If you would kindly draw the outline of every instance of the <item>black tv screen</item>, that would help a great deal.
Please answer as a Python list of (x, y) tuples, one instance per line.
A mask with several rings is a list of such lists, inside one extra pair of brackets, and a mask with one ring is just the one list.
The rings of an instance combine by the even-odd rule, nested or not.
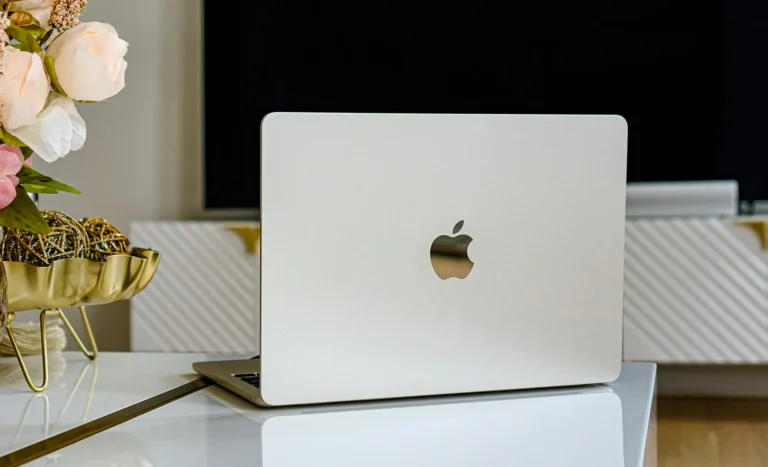
[[(768, 56), (768, 2), (756, 0), (709, 1), (675, 0), (560, 2), (511, 2), (480, 0), (469, 2), (355, 2), (292, 0), (239, 1), (236, 11), (211, 0), (204, 2), (205, 36), (205, 204), (207, 208), (259, 208), (259, 128), (262, 117), (272, 111), (364, 112), (621, 114), (630, 122), (628, 181), (738, 180), (742, 200), (768, 200), (768, 137)], [(248, 21), (223, 22), (233, 14)]]

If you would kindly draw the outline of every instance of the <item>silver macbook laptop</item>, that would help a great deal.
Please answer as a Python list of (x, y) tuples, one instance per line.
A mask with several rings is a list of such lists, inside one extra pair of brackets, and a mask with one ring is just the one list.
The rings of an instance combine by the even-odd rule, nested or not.
[(603, 383), (617, 379), (622, 357), (623, 259), (626, 204), (627, 123), (615, 116), (367, 114), (274, 113), (262, 121), (262, 207), (260, 359), (196, 364), (195, 370), (262, 407), (386, 399)]

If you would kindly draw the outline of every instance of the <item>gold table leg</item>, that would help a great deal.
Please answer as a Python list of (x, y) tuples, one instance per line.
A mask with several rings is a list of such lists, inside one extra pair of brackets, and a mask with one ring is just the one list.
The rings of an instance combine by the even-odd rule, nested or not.
[(80, 306), (80, 312), (88, 339), (92, 349), (91, 353), (87, 350), (61, 309), (45, 310), (41, 311), (40, 318), (41, 354), (43, 366), (43, 380), (41, 386), (36, 386), (32, 381), (22, 355), (15, 338), (11, 324), (15, 318), (15, 312), (9, 312), (6, 328), (24, 377), (31, 390), (35, 392), (42, 392), (47, 388), (49, 376), (48, 365), (48, 351), (46, 335), (46, 316), (57, 316), (61, 319), (68, 331), (83, 354), (90, 360), (95, 360), (98, 356), (98, 349), (88, 320), (85, 306)]

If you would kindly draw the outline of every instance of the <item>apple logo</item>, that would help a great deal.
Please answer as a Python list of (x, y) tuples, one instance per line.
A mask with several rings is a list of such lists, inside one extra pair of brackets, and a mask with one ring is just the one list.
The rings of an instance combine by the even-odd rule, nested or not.
[(440, 279), (445, 280), (452, 278), (461, 279), (465, 279), (471, 272), (474, 266), (468, 255), (468, 248), (473, 239), (467, 235), (457, 235), (463, 227), (465, 221), (461, 220), (455, 225), (453, 231), (454, 236), (443, 235), (436, 238), (431, 246), (430, 255), (432, 265), (435, 272)]

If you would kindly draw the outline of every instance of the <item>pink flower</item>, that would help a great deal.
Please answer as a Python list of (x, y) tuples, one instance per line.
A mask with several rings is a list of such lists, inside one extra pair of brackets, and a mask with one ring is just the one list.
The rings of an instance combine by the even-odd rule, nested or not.
[(25, 161), (22, 153), (19, 148), (3, 144), (0, 147), (0, 209), (3, 209), (12, 203), (16, 196), (16, 186), (20, 183), (17, 175)]

